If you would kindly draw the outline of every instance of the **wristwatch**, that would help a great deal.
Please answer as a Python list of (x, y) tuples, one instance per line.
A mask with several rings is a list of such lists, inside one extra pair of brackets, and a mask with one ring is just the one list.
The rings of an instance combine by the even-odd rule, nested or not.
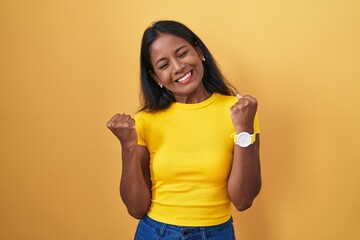
[(254, 143), (256, 139), (256, 135), (254, 134), (250, 134), (247, 132), (240, 132), (239, 134), (235, 134), (234, 136), (234, 140), (235, 144), (239, 146), (244, 148), (249, 146), (253, 143)]

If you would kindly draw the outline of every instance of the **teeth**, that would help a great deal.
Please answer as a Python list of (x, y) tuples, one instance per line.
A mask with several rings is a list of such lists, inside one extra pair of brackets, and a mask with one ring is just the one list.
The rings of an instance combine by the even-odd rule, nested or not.
[(191, 76), (191, 72), (188, 73), (180, 79), (179, 78), (178, 82), (183, 82), (184, 81)]

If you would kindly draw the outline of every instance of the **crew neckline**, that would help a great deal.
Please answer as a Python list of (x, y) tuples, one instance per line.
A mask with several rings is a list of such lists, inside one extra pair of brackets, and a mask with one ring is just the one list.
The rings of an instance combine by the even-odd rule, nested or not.
[(205, 107), (212, 103), (217, 97), (220, 94), (216, 93), (213, 93), (210, 97), (203, 101), (198, 103), (191, 103), (193, 104), (184, 103), (174, 102), (172, 105), (173, 108), (182, 109), (188, 109), (188, 110), (204, 108)]

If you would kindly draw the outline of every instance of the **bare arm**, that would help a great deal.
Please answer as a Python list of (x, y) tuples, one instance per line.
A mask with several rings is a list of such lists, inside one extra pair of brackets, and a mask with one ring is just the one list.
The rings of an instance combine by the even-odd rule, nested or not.
[(120, 184), (120, 194), (122, 199), (125, 204), (130, 215), (138, 219), (142, 218), (147, 212), (150, 206), (151, 195), (150, 188), (150, 179), (149, 174), (144, 173), (145, 167), (142, 167), (149, 161), (148, 157), (148, 153), (146, 147), (137, 145), (139, 146), (122, 148), (122, 172)]
[(258, 194), (260, 190), (261, 186), (261, 178), (260, 163), (259, 152), (260, 138), (257, 134), (256, 140), (253, 144), (246, 148), (242, 148), (236, 145), (234, 146), (233, 161), (232, 168), (228, 182), (228, 191), (230, 198), (237, 210), (241, 211), (247, 209), (251, 206), (253, 201)]
[(135, 127), (135, 121), (129, 115), (121, 114), (116, 114), (107, 124), (108, 127), (120, 141), (122, 148), (122, 172), (120, 184), (120, 194), (122, 199), (125, 204), (130, 215), (138, 219), (142, 218), (147, 212), (149, 208), (151, 200), (151, 187), (149, 165), (149, 154), (147, 149), (145, 146), (141, 146), (136, 143), (138, 139)]
[[(235, 145), (234, 147), (232, 168), (230, 174), (228, 182), (228, 193), (230, 198), (237, 210), (241, 211), (250, 208), (253, 201), (260, 191), (261, 185), (260, 156), (259, 158), (260, 136), (258, 133), (255, 142), (251, 145), (245, 148)], [(244, 131), (249, 133), (253, 133), (253, 123), (257, 107), (257, 100), (249, 96), (238, 96), (239, 100), (231, 109), (231, 116), (234, 124), (235, 130), (237, 134)]]

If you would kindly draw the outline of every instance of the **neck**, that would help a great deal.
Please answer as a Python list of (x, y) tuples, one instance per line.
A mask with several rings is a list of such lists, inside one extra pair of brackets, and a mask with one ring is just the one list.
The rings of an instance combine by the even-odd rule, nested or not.
[(176, 102), (188, 104), (193, 104), (202, 102), (209, 98), (212, 94), (213, 93), (208, 92), (204, 87), (202, 90), (196, 91), (191, 94), (186, 96), (184, 95), (175, 95)]

